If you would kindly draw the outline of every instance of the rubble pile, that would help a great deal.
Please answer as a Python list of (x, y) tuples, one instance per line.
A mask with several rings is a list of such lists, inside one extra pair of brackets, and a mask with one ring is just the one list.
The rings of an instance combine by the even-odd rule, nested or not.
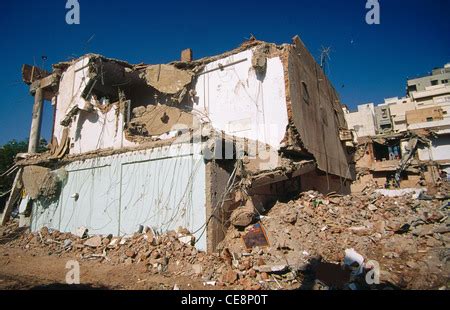
[[(424, 196), (420, 199), (413, 199), (412, 193), (401, 197), (386, 197), (371, 189), (362, 194), (349, 196), (331, 195), (326, 196), (312, 191), (304, 193), (296, 200), (285, 203), (277, 203), (265, 214), (244, 217), (246, 221), (235, 215), (225, 238), (218, 248), (218, 253), (210, 254), (199, 251), (195, 248), (195, 238), (183, 228), (160, 235), (147, 228), (140, 233), (125, 237), (101, 236), (89, 236), (84, 228), (73, 235), (43, 228), (37, 233), (23, 233), (7, 240), (17, 229), (17, 224), (13, 223), (3, 229), (1, 238), (8, 246), (19, 247), (28, 251), (42, 250), (44, 255), (70, 256), (82, 260), (93, 260), (112, 265), (122, 264), (135, 266), (139, 272), (150, 274), (163, 274), (169, 276), (186, 276), (203, 282), (205, 286), (224, 287), (249, 290), (270, 289), (320, 289), (349, 288), (347, 279), (337, 286), (327, 282), (326, 278), (338, 278), (334, 272), (345, 273), (342, 267), (348, 253), (361, 259), (360, 268), (371, 261), (378, 262), (380, 269), (380, 281), (395, 288), (414, 289), (446, 288), (449, 277), (449, 217), (448, 202)], [(320, 269), (327, 266), (338, 267), (333, 272), (326, 268), (325, 278), (319, 278)], [(249, 211), (243, 207), (246, 216)], [(262, 234), (250, 235), (256, 231)]]
[[(89, 237), (83, 233), (81, 237), (68, 233), (64, 233), (44, 227), (38, 233), (27, 233), (5, 240), (10, 247), (18, 247), (35, 253), (40, 248), (45, 255), (68, 256), (83, 260), (96, 260), (106, 264), (119, 265), (117, 264), (136, 265), (142, 273), (171, 275), (178, 276), (188, 276), (203, 281), (205, 286), (222, 286), (243, 283), (242, 288), (249, 289), (260, 289), (261, 287), (251, 282), (239, 281), (239, 274), (230, 269), (218, 254), (209, 255), (196, 249), (194, 245), (194, 239), (187, 230), (181, 228), (177, 231), (173, 231), (160, 235), (155, 234), (150, 230), (144, 233), (137, 233), (131, 236), (120, 237), (106, 236), (95, 236)], [(12, 222), (0, 232), (2, 240), (17, 230), (17, 223)]]
[[(369, 188), (363, 194), (350, 196), (330, 195), (326, 196), (312, 191), (304, 193), (297, 200), (286, 203), (278, 203), (265, 214), (259, 216), (259, 220), (267, 235), (269, 247), (258, 251), (258, 260), (263, 260), (270, 266), (284, 266), (287, 271), (302, 272), (313, 268), (311, 261), (321, 261), (340, 264), (344, 261), (345, 250), (354, 249), (365, 257), (366, 261), (375, 260), (380, 266), (381, 282), (389, 283), (398, 288), (423, 289), (440, 287), (447, 284), (450, 273), (448, 259), (450, 254), (449, 243), (450, 222), (449, 218), (448, 201), (433, 199), (425, 195), (422, 199), (413, 198), (413, 194), (407, 194), (402, 197), (386, 197)], [(239, 227), (231, 227), (222, 245), (233, 253), (244, 253), (248, 250), (242, 240), (252, 226), (243, 229)]]

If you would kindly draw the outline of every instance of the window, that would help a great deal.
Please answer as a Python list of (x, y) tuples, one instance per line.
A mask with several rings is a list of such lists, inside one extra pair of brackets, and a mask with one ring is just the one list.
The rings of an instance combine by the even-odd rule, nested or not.
[(432, 122), (433, 121), (433, 117), (429, 117), (425, 120), (427, 120), (427, 122)]
[(390, 141), (386, 143), (388, 144), (379, 144), (375, 142), (374, 141), (373, 148), (373, 153), (376, 161), (398, 160), (400, 160), (402, 156), (400, 145), (399, 141)]
[(408, 86), (408, 92), (413, 92), (417, 91), (417, 85), (412, 85)]
[(431, 83), (432, 86), (434, 86), (438, 85), (439, 81), (437, 80), (432, 80)]
[(442, 84), (446, 84), (449, 83), (449, 80), (447, 79), (443, 80), (442, 79)]

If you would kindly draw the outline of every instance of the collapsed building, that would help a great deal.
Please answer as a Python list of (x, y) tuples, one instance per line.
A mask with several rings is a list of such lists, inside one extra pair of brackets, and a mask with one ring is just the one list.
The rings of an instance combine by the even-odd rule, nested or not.
[[(263, 212), (279, 200), (309, 190), (347, 194), (354, 177), (352, 136), (348, 130), (337, 92), (297, 35), (291, 44), (278, 45), (257, 40), (253, 38), (236, 49), (217, 56), (194, 60), (190, 49), (183, 51), (181, 61), (152, 65), (141, 64), (135, 65), (91, 53), (73, 61), (54, 64), (52, 73), (25, 64), (21, 73), (35, 99), (28, 153), (21, 156), (6, 174), (17, 174), (2, 216), (2, 224), (6, 223), (14, 206), (19, 205), (21, 226), (30, 226), (33, 232), (45, 227), (64, 232), (75, 232), (85, 228), (92, 234), (128, 235), (148, 228), (158, 233), (184, 226), (193, 234), (197, 248), (212, 252), (223, 239), (233, 211), (240, 208), (254, 213)], [(36, 154), (42, 119), (43, 100), (51, 101), (54, 111), (52, 139), (48, 153)]]
[(450, 63), (441, 68), (434, 69), (431, 74), (407, 81), (407, 96), (402, 98), (397, 97), (385, 99), (383, 103), (376, 106), (372, 103), (359, 105), (357, 112), (351, 112), (344, 106), (345, 118), (350, 129), (355, 136), (355, 144), (358, 145), (355, 159), (358, 172), (358, 179), (353, 185), (353, 191), (360, 192), (368, 182), (374, 181), (380, 186), (384, 187), (390, 183), (397, 187), (403, 188), (410, 187), (427, 187), (430, 192), (434, 191), (439, 184), (448, 180), (450, 169), (450, 118), (448, 113), (450, 109)]
[(393, 134), (391, 133), (368, 137), (358, 139), (358, 146), (355, 154), (356, 168), (356, 180), (352, 185), (352, 192), (362, 192), (369, 184), (373, 183), (381, 188), (416, 188), (421, 187), (433, 192), (433, 188), (440, 182), (440, 165), (428, 156), (431, 149), (431, 140), (436, 133), (421, 130), (423, 131), (410, 131), (402, 133)]

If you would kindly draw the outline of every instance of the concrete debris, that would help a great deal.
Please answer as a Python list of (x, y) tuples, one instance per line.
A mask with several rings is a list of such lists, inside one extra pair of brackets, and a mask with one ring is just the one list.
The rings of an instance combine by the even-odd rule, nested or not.
[(193, 74), (188, 71), (177, 69), (175, 66), (162, 64), (160, 65), (156, 65), (148, 66), (145, 71), (145, 78), (148, 84), (163, 93), (170, 94), (175, 94), (181, 91), (192, 82)]
[(223, 274), (222, 278), (222, 282), (228, 284), (233, 284), (238, 280), (238, 276), (237, 272), (234, 271), (230, 269), (224, 274)]
[(181, 62), (191, 62), (193, 59), (193, 53), (192, 49), (189, 48), (184, 50), (181, 53)]
[(422, 194), (426, 192), (426, 189), (416, 189), (410, 188), (408, 189), (402, 189), (394, 190), (382, 189), (376, 190), (376, 192), (384, 196), (389, 197), (402, 197), (408, 195), (413, 194), (413, 199), (417, 199)]
[(253, 206), (246, 205), (245, 207), (240, 207), (235, 210), (231, 215), (230, 220), (233, 225), (237, 227), (246, 227), (248, 226), (254, 221), (255, 217), (255, 211)]
[(135, 117), (141, 117), (146, 111), (146, 107), (142, 106), (138, 107), (137, 107), (132, 110), (133, 113)]
[[(326, 196), (313, 191), (302, 193), (299, 199), (284, 203), (278, 203), (260, 218), (271, 246), (248, 249), (241, 237), (247, 234), (231, 226), (219, 249), (225, 247), (231, 254), (242, 253), (242, 259), (249, 253), (256, 261), (253, 269), (259, 273), (271, 273), (267, 266), (283, 265), (287, 261), (288, 270), (297, 270), (306, 276), (315, 269), (315, 261), (318, 256), (322, 263), (334, 264), (331, 269), (342, 270), (342, 264), (350, 266), (353, 272), (350, 276), (364, 278), (368, 261), (377, 261), (382, 270), (390, 270), (390, 276), (380, 277), (382, 284), (395, 288), (403, 288), (414, 289), (444, 285), (449, 275), (448, 261), (449, 231), (448, 208), (443, 208), (439, 199), (421, 200), (414, 199), (414, 193), (410, 192), (401, 197), (386, 197), (376, 192), (374, 188), (368, 188), (364, 193), (347, 196)], [(297, 212), (297, 221), (293, 224), (285, 217), (293, 211)], [(417, 263), (417, 268), (403, 268), (410, 259)], [(399, 234), (406, 222), (409, 228)], [(329, 268), (325, 268), (328, 274), (333, 273)], [(365, 286), (357, 283), (357, 289)], [(344, 281), (346, 285), (340, 287), (348, 287), (349, 283)], [(287, 272), (281, 275), (286, 279)], [(325, 283), (322, 287), (331, 287)]]
[(204, 286), (215, 286), (217, 282), (218, 281), (205, 281), (204, 284)]
[(138, 136), (151, 137), (155, 140), (158, 140), (161, 135), (174, 131), (184, 132), (188, 129), (192, 129), (198, 127), (199, 122), (195, 120), (193, 114), (184, 111), (178, 108), (165, 105), (149, 105), (145, 107), (141, 106), (133, 109), (134, 118), (130, 122), (128, 130), (133, 136)]
[(108, 247), (113, 248), (117, 246), (120, 240), (120, 238), (112, 238), (112, 240), (108, 243)]
[(192, 265), (192, 269), (195, 275), (200, 275), (202, 272), (202, 265), (198, 264), (194, 264), (196, 265)]
[(376, 211), (378, 208), (373, 204), (369, 204), (368, 206), (368, 210), (372, 211)]
[(82, 226), (82, 227), (77, 228), (74, 233), (74, 235), (82, 239), (86, 237), (87, 237), (88, 229), (86, 227)]
[[(23, 234), (16, 238), (8, 241), (7, 246), (20, 247), (28, 251), (36, 251), (42, 248), (55, 255), (73, 255), (88, 260), (98, 260), (105, 264), (138, 266), (144, 272), (152, 274), (183, 275), (201, 280), (204, 285), (252, 290), (263, 289), (291, 289), (296, 288), (325, 289), (360, 289), (401, 288), (416, 289), (445, 287), (449, 276), (448, 259), (449, 230), (448, 204), (437, 200), (413, 200), (411, 194), (396, 198), (385, 197), (370, 189), (361, 194), (349, 196), (326, 196), (312, 191), (304, 193), (296, 200), (284, 203), (277, 202), (260, 220), (270, 245), (246, 247), (243, 237), (256, 225), (251, 225), (243, 229), (231, 225), (224, 240), (219, 246), (220, 254), (200, 252), (186, 240), (194, 240), (188, 230), (180, 228), (158, 236), (149, 228), (130, 236), (119, 237), (105, 236), (94, 236), (86, 240), (69, 233), (63, 233), (45, 228), (36, 233)], [(364, 280), (368, 272), (374, 268), (372, 261), (378, 262), (380, 269), (380, 284), (368, 285)], [(286, 220), (286, 215), (291, 212), (297, 215), (297, 221)], [(411, 227), (402, 234), (397, 233), (406, 223)], [(13, 228), (11, 223), (2, 234), (12, 233)], [(371, 205), (375, 206), (372, 212), (367, 208)], [(321, 231), (325, 225), (329, 229)]]
[(297, 217), (298, 215), (296, 210), (289, 210), (283, 217), (283, 219), (286, 223), (293, 224), (297, 221)]
[(84, 244), (86, 246), (96, 248), (102, 245), (102, 238), (99, 236), (94, 236), (85, 241)]
[(65, 241), (64, 239), (63, 248), (65, 249), (70, 248), (72, 245), (72, 240), (68, 239), (66, 239)]
[(192, 236), (183, 236), (178, 238), (179, 241), (185, 244), (188, 244), (193, 245), (195, 241), (195, 238)]
[(259, 73), (263, 73), (266, 71), (267, 65), (267, 56), (263, 53), (259, 52), (255, 52), (252, 58), (252, 67)]
[(259, 272), (270, 273), (278, 273), (286, 271), (288, 268), (288, 266), (286, 265), (260, 265), (262, 266), (258, 266), (254, 267), (254, 270)]

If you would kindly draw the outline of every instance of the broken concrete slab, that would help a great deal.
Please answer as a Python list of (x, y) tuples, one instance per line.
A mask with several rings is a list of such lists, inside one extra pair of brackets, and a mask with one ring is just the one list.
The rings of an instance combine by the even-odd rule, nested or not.
[(129, 125), (128, 133), (129, 131), (132, 135), (130, 138), (138, 137), (143, 135), (148, 136), (153, 138), (157, 138), (164, 134), (174, 131), (183, 133), (181, 132), (194, 129), (198, 127), (200, 123), (194, 115), (181, 109), (162, 104), (160, 105), (149, 105), (146, 107), (138, 107), (133, 110), (135, 114)]
[(140, 117), (146, 112), (146, 108), (143, 106), (139, 106), (141, 107), (137, 107), (132, 110), (133, 113), (135, 117)]
[(284, 264), (280, 264), (282, 265), (264, 265), (252, 267), (257, 271), (259, 272), (272, 273), (280, 273), (284, 272), (288, 270), (288, 266)]
[(183, 236), (178, 238), (179, 241), (185, 244), (189, 244), (192, 245), (194, 241), (195, 240), (193, 236)]
[(189, 62), (193, 61), (193, 53), (192, 49), (189, 48), (184, 50), (181, 53), (181, 62)]
[(102, 240), (101, 236), (94, 236), (85, 241), (83, 244), (86, 246), (95, 248), (101, 246), (102, 244)]
[(145, 78), (148, 84), (163, 93), (170, 94), (174, 95), (181, 91), (188, 85), (192, 82), (193, 74), (188, 71), (178, 69), (171, 65), (160, 64), (162, 65), (153, 65), (146, 68), (145, 74)]
[(37, 199), (40, 195), (41, 187), (50, 172), (50, 169), (44, 167), (38, 166), (27, 166), (23, 168), (22, 181), (26, 192), (33, 200)]
[(235, 210), (231, 215), (230, 220), (233, 225), (237, 227), (246, 227), (250, 225), (254, 220), (256, 215), (253, 205), (250, 200), (249, 200), (244, 207), (240, 207)]

